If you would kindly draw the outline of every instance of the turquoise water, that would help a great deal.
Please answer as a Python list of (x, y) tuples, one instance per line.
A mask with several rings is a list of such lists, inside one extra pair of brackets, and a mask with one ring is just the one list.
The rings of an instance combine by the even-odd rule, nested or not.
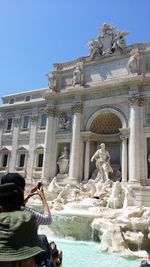
[(93, 242), (75, 241), (60, 240), (54, 239), (57, 245), (58, 249), (63, 251), (63, 267), (105, 267), (109, 266), (116, 267), (139, 267), (141, 259), (131, 259), (123, 257), (121, 257), (115, 254), (105, 253), (99, 252), (98, 249), (98, 244)]

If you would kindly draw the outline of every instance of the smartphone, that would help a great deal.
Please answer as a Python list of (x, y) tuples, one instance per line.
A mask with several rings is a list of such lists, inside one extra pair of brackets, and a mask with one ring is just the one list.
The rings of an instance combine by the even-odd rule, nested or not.
[(40, 180), (37, 185), (37, 189), (40, 189), (42, 185), (42, 182)]

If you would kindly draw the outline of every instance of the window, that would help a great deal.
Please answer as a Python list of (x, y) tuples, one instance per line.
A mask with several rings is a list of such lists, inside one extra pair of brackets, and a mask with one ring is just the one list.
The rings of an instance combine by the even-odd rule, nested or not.
[(8, 164), (7, 165), (8, 161), (8, 154), (4, 154), (3, 156), (2, 167), (6, 167)]
[(36, 167), (42, 167), (43, 165), (43, 154), (44, 153), (38, 155), (38, 166)]
[(8, 118), (7, 123), (7, 130), (11, 130), (12, 126), (12, 118)]
[(11, 100), (10, 98), (9, 104), (13, 104), (14, 102), (14, 98), (12, 98)]
[(19, 167), (24, 167), (25, 163), (25, 154), (20, 154), (19, 165)]
[(26, 96), (25, 99), (25, 101), (30, 101), (31, 97), (30, 96)]
[(29, 125), (29, 116), (24, 116), (23, 121), (22, 129), (23, 127), (23, 129), (27, 129)]
[(45, 128), (46, 126), (47, 117), (46, 114), (42, 114), (41, 117), (40, 126), (41, 128)]

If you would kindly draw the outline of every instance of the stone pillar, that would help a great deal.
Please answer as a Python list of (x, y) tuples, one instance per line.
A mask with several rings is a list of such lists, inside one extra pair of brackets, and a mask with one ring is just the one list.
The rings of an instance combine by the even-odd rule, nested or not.
[(54, 107), (48, 107), (46, 111), (47, 111), (47, 120), (45, 137), (44, 154), (43, 164), (42, 173), (42, 177), (43, 183), (44, 183), (48, 184), (50, 181), (55, 175), (56, 164), (54, 155), (55, 153), (55, 147), (56, 139), (55, 141), (56, 127), (56, 119), (55, 117), (56, 111)]
[(2, 139), (4, 126), (4, 119), (0, 118), (0, 148), (2, 145)]
[(120, 137), (122, 141), (122, 165), (121, 163), (122, 167), (122, 182), (125, 183), (127, 182), (127, 138), (126, 136), (122, 136)]
[(89, 173), (90, 161), (90, 140), (86, 140), (85, 149), (85, 155), (84, 170), (84, 181), (88, 181), (89, 177)]
[(70, 156), (69, 173), (69, 179), (71, 179), (73, 183), (79, 182), (78, 181), (79, 175), (79, 171), (80, 153), (80, 132), (81, 114), (82, 108), (81, 103), (76, 103), (72, 108), (73, 114), (74, 112), (73, 119), (72, 124), (73, 122), (72, 129), (72, 134), (71, 151)]
[(30, 116), (31, 121), (30, 128), (29, 147), (29, 155), (27, 165), (27, 169), (26, 178), (28, 181), (28, 183), (31, 183), (32, 181), (32, 176), (34, 163), (35, 157), (36, 140), (37, 124), (38, 118), (38, 114), (34, 113), (36, 114), (32, 114), (31, 118)]
[(144, 100), (139, 107), (140, 123), (140, 158), (141, 156), (140, 161), (140, 179), (142, 183), (145, 183), (145, 181), (147, 178), (147, 150), (146, 141), (144, 135), (144, 127), (143, 129), (144, 123), (144, 106), (143, 108)]
[(143, 97), (139, 96), (130, 96), (129, 99), (131, 105), (130, 110), (130, 128), (129, 147), (129, 182), (138, 183), (140, 182), (140, 163), (141, 165), (140, 143), (141, 139), (140, 138), (140, 118), (139, 107), (143, 102)]
[(16, 170), (15, 171), (16, 167), (16, 162), (17, 154), (18, 144), (19, 130), (21, 119), (20, 117), (15, 117), (13, 120), (13, 128), (12, 137), (13, 135), (12, 142), (12, 148), (10, 161), (9, 166), (9, 172), (15, 172)]

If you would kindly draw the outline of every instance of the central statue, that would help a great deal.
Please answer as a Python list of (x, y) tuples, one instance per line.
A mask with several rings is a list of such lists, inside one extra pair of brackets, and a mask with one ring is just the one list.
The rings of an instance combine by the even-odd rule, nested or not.
[(105, 145), (106, 144), (102, 143), (101, 142), (100, 147), (95, 153), (92, 157), (91, 160), (92, 163), (95, 158), (96, 162), (96, 166), (99, 172), (98, 173), (98, 177), (99, 177), (104, 181), (108, 180), (109, 179), (108, 176), (109, 172), (113, 172), (113, 170), (110, 165), (110, 157), (111, 159), (109, 152), (105, 149)]

